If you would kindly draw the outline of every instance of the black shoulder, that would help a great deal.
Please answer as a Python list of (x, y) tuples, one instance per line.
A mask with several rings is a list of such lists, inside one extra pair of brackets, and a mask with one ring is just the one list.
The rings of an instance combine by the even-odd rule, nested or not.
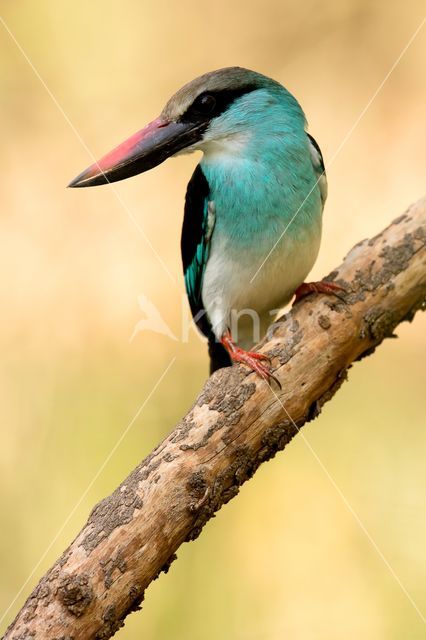
[(325, 167), (323, 158), (321, 150), (318, 144), (314, 138), (314, 137), (307, 133), (308, 138), (312, 146), (315, 150), (317, 153), (318, 164), (320, 168), (323, 173), (325, 172)]
[(200, 166), (198, 164), (188, 184), (186, 193), (183, 225), (181, 239), (181, 249), (184, 273), (193, 261), (197, 251), (197, 247), (202, 243), (204, 232), (204, 224), (205, 210), (210, 191), (208, 182)]
[(308, 142), (311, 159), (314, 170), (317, 177), (317, 182), (320, 192), (322, 204), (324, 206), (327, 196), (328, 189), (327, 180), (324, 163), (323, 157), (319, 146), (315, 139), (308, 132), (307, 134)]
[(195, 170), (188, 185), (186, 196), (181, 241), (181, 247), (185, 284), (187, 294), (193, 318), (201, 332), (208, 337), (212, 336), (210, 324), (203, 306), (201, 293), (204, 273), (209, 254), (210, 241), (214, 225), (214, 209), (213, 204), (209, 202), (209, 187), (208, 182), (199, 164)]

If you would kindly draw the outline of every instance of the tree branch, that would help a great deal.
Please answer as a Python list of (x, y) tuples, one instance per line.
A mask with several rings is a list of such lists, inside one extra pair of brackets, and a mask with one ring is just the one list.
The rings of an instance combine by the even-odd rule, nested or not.
[(144, 460), (112, 494), (94, 507), (86, 525), (57, 562), (41, 580), (6, 633), (6, 640), (53, 640), (106, 639), (112, 636), (130, 612), (138, 609), (148, 585), (163, 571), (167, 571), (180, 545), (197, 537), (204, 525), (221, 506), (237, 495), (240, 485), (252, 476), (261, 463), (271, 458), (289, 442), (303, 424), (318, 415), (323, 404), (331, 398), (344, 380), (350, 364), (371, 353), (404, 320), (411, 320), (418, 309), (426, 307), (426, 198), (417, 203), (375, 238), (358, 243), (347, 255), (342, 265), (329, 276), (346, 289), (346, 304), (331, 297), (312, 295), (299, 303), (275, 325), (272, 336), (262, 343), (262, 351), (271, 357), (275, 374), (282, 383), (282, 390), (274, 389), (240, 365), (219, 371), (210, 378), (191, 410), (166, 439)]

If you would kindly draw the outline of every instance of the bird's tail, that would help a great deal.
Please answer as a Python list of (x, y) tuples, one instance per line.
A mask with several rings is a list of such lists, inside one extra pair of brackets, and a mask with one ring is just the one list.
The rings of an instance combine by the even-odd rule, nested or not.
[(208, 345), (208, 349), (210, 358), (210, 374), (219, 369), (224, 367), (231, 366), (232, 362), (230, 357), (223, 345), (216, 341), (214, 337), (209, 337)]

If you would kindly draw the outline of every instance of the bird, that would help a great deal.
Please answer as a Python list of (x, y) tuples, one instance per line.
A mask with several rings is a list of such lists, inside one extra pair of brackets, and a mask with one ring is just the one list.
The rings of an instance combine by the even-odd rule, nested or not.
[(323, 210), (327, 195), (327, 180), (320, 146), (307, 131), (306, 117), (298, 101), (281, 83), (258, 72), (240, 67), (227, 67), (206, 73), (187, 83), (171, 97), (158, 117), (81, 173), (70, 183), (70, 187), (87, 187), (111, 183), (150, 170), (172, 156), (199, 151), (203, 154), (187, 186), (181, 240), (181, 249), (185, 285), (192, 316), (199, 329), (207, 337), (211, 373), (234, 363), (242, 363), (268, 382), (277, 381), (271, 370), (269, 357), (252, 348), (265, 334), (276, 313), (296, 296), (296, 301), (309, 293), (336, 293), (341, 288), (333, 282), (306, 283), (305, 279), (315, 263), (320, 247)]

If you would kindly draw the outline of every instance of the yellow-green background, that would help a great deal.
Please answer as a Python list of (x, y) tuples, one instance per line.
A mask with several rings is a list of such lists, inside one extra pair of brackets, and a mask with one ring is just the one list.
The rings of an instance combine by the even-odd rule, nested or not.
[[(97, 157), (157, 115), (169, 95), (186, 81), (207, 70), (237, 64), (261, 71), (283, 82), (301, 101), (328, 163), (423, 18), (423, 2), (237, 0), (195, 1), (1, 1), (1, 16), (43, 80), (45, 87), (4, 27), (0, 24), (0, 181), (1, 518), (0, 541), (0, 615), (14, 602), (1, 624), (9, 623), (27, 594), (84, 523), (92, 504), (110, 492), (187, 410), (206, 377), (207, 360), (204, 346), (193, 333), (188, 345), (145, 331), (129, 342), (135, 324), (142, 318), (137, 299), (142, 293), (155, 303), (176, 335), (180, 333), (183, 289), (179, 250), (184, 190), (197, 158), (173, 159), (151, 172), (115, 186), (122, 203), (111, 189), (65, 190), (65, 184), (93, 160), (76, 133)], [(407, 595), (426, 613), (426, 432), (424, 416), (425, 318), (398, 329), (399, 339), (385, 343), (374, 356), (356, 365), (338, 396), (303, 433), (399, 579), (400, 585), (302, 439), (296, 437), (287, 450), (262, 468), (205, 529), (199, 540), (179, 550), (177, 563), (148, 590), (142, 612), (132, 615), (119, 637), (163, 639), (302, 640), (413, 640), (426, 637), (426, 626)], [(356, 241), (375, 233), (423, 194), (425, 185), (425, 27), (418, 35), (328, 169), (329, 189), (322, 249), (313, 275), (319, 277), (333, 268)], [(177, 359), (90, 490), (79, 499), (174, 355)], [(170, 280), (140, 230), (141, 228), (173, 276)]]

